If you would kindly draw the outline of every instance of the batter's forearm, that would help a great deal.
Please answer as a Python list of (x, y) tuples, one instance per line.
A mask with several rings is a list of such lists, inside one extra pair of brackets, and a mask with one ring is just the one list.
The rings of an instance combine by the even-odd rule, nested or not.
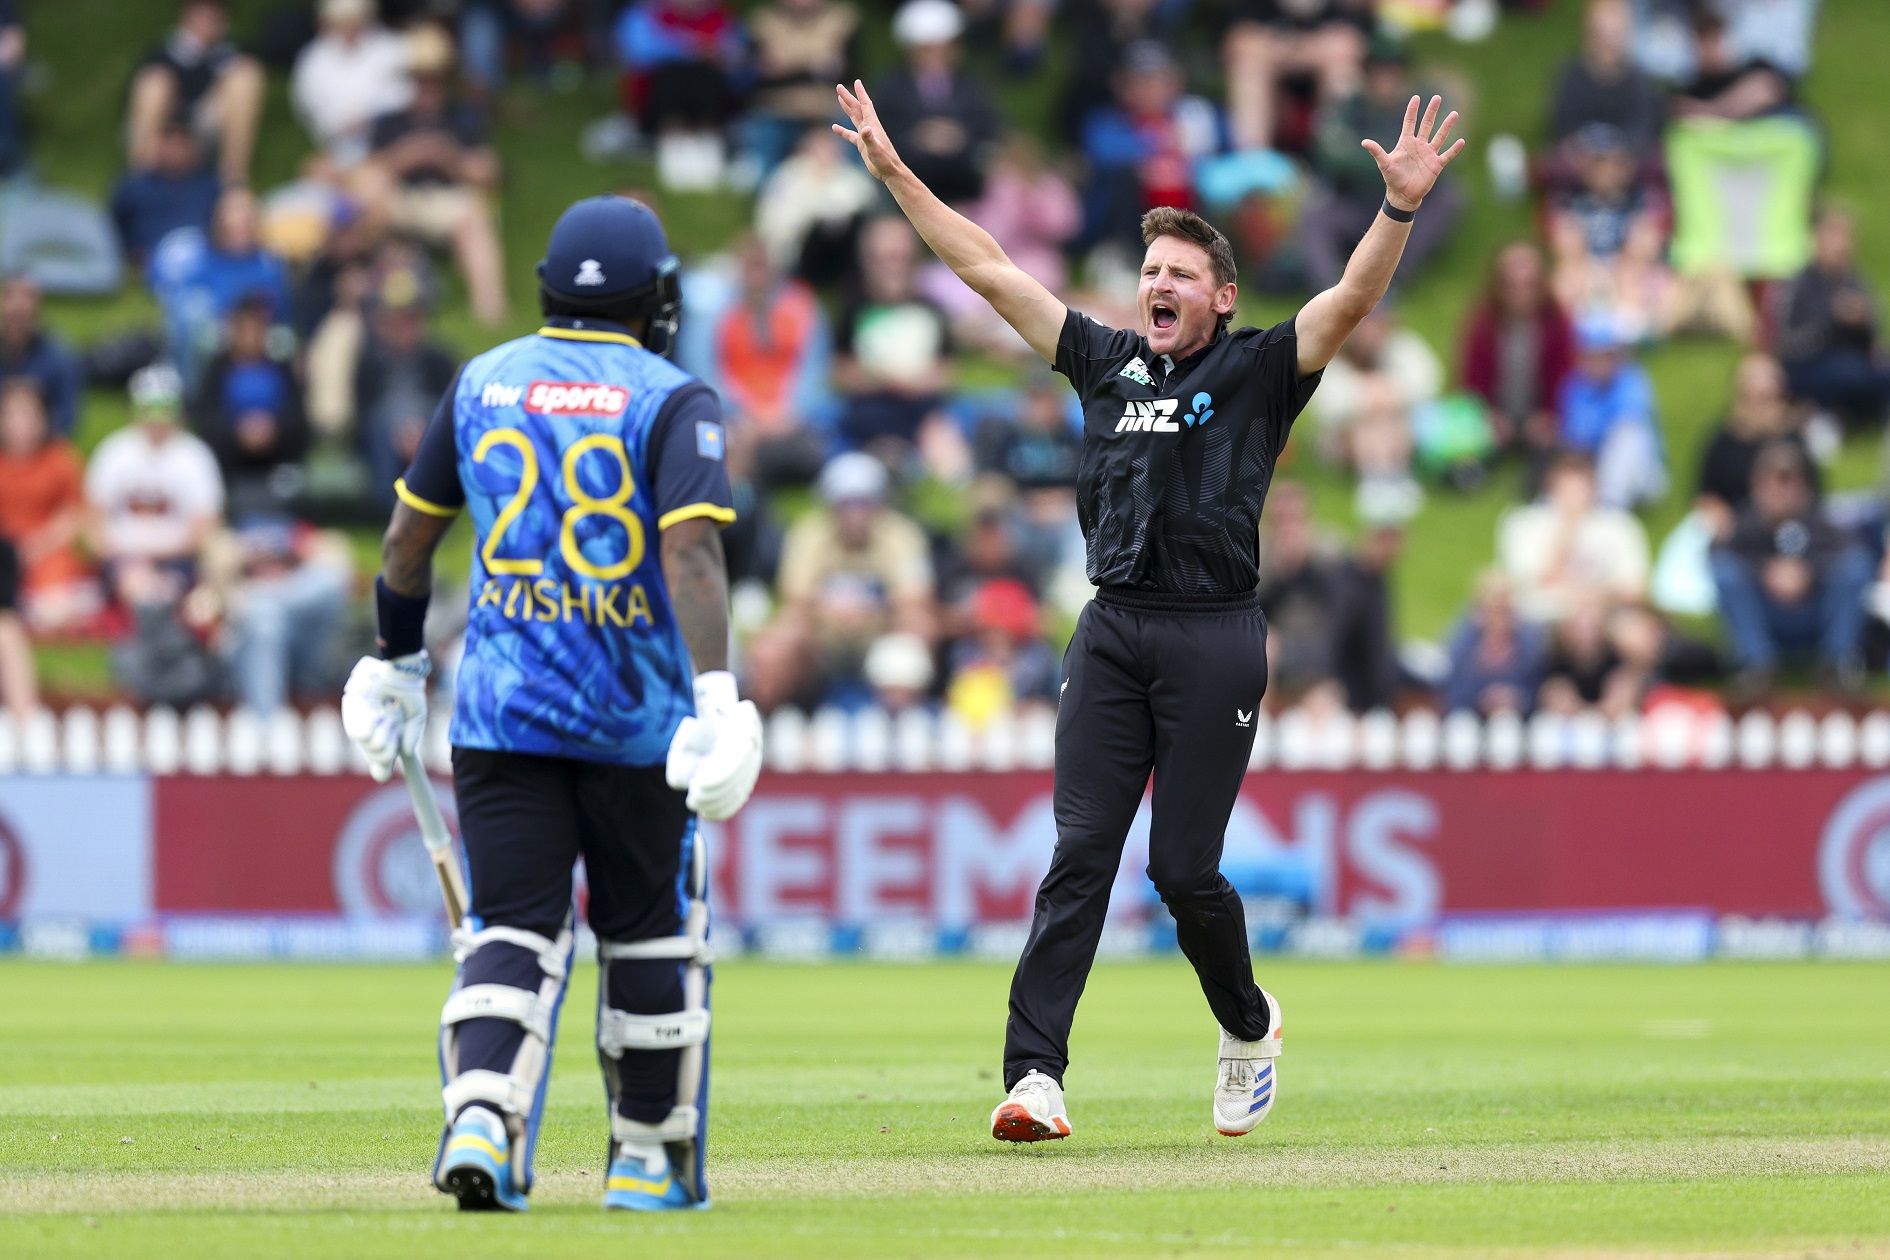
[(392, 592), (411, 598), (421, 598), (430, 595), (433, 553), (452, 522), (452, 518), (427, 515), (401, 503), (396, 505), (382, 544), (382, 581)]
[(729, 624), (728, 585), (723, 549), (714, 523), (706, 520), (683, 521), (662, 533), (662, 560), (665, 579), (679, 629), (698, 673), (728, 669)]

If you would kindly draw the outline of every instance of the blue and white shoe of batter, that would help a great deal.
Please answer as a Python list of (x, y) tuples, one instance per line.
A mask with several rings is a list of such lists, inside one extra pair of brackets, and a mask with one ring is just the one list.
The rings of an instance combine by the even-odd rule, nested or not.
[(1232, 1137), (1246, 1135), (1259, 1125), (1269, 1114), (1277, 1097), (1277, 1060), (1282, 1051), (1282, 1020), (1279, 1002), (1262, 989), (1270, 1014), (1266, 1038), (1245, 1042), (1220, 1031), (1218, 1080), (1213, 1103), (1214, 1124), (1219, 1134)]
[(661, 1143), (619, 1142), (607, 1174), (604, 1206), (608, 1209), (640, 1211), (682, 1211), (707, 1209), (708, 1201), (695, 1199), (674, 1172), (665, 1147)]
[(502, 1118), (487, 1108), (475, 1105), (465, 1108), (455, 1122), (445, 1144), (435, 1182), (439, 1189), (456, 1197), (461, 1211), (501, 1210), (523, 1212), (529, 1207), (525, 1196), (513, 1184), (509, 1136)]

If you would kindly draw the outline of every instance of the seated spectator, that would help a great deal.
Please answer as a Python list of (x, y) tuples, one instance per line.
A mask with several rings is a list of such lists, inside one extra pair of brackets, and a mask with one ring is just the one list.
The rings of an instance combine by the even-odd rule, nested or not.
[(346, 539), (341, 535), (323, 533), (285, 518), (262, 515), (242, 520), (217, 557), (216, 572), (208, 574), (206, 589), (213, 591), (221, 608), (224, 631), (222, 648), (239, 703), (264, 717), (276, 712), (293, 695), (330, 695), (338, 682), (336, 654), (353, 576), (353, 561)]
[(1769, 695), (1782, 659), (1793, 653), (1816, 654), (1825, 684), (1848, 694), (1860, 690), (1865, 679), (1860, 643), (1865, 617), (1863, 596), (1875, 576), (1867, 552), (1824, 519), (1802, 451), (1788, 443), (1774, 443), (1761, 450), (1754, 461), (1750, 502), (1739, 515), (1730, 538), (1713, 549), (1711, 561), (1721, 615), (1739, 672), (1734, 684), (1741, 698), (1758, 699)]
[(1357, 89), (1373, 23), (1372, 6), (1362, 0), (1239, 0), (1230, 7), (1230, 22), (1222, 46), (1232, 138), (1237, 150), (1270, 149), (1276, 142), (1275, 104), (1282, 78), (1309, 76), (1315, 80), (1321, 108), (1348, 97)]
[(822, 403), (831, 357), (830, 337), (818, 299), (808, 284), (783, 277), (757, 236), (743, 236), (735, 245), (741, 288), (740, 297), (718, 317), (715, 328), (713, 382), (730, 416), (731, 447), (739, 447), (763, 487), (809, 483), (822, 465), (822, 444), (807, 428), (808, 417)]
[(309, 434), (300, 388), (289, 366), (270, 355), (270, 306), (266, 296), (251, 296), (239, 301), (226, 320), (222, 350), (206, 365), (189, 404), (191, 427), (216, 453), (233, 517), (285, 510), (300, 487), (299, 470), (293, 467), (307, 453)]
[[(1082, 209), (1068, 181), (1047, 165), (1032, 138), (1019, 134), (999, 145), (988, 168), (984, 195), (963, 208), (966, 215), (990, 233), (1013, 263), (1052, 293), (1065, 291), (1068, 273), (1062, 249), (1082, 227)], [(1034, 358), (1020, 336), (943, 263), (935, 262), (924, 267), (919, 280), (921, 291), (948, 313), (958, 338), (997, 354)]]
[(551, 78), (554, 42), (567, 26), (573, 5), (567, 0), (463, 0), (459, 5), (459, 39), (465, 50), (465, 77), (470, 88), (483, 99), (493, 98), (503, 87), (508, 39), (519, 46), (528, 77), (541, 85)]
[(38, 709), (36, 664), (29, 636), (17, 607), (20, 563), (12, 544), (0, 536), (0, 708), (10, 715), (17, 730), (30, 721)]
[(836, 457), (823, 471), (818, 485), (823, 506), (799, 519), (787, 532), (777, 577), (784, 622), (809, 636), (821, 655), (820, 674), (831, 685), (856, 674), (871, 642), (890, 630), (905, 630), (929, 641), (933, 633), (933, 576), (927, 541), (917, 525), (884, 504), (889, 480), (883, 464), (856, 451)]
[(1855, 219), (1845, 210), (1827, 206), (1817, 215), (1812, 262), (1786, 286), (1779, 303), (1778, 352), (1784, 363), (1792, 393), (1855, 423), (1879, 423), (1890, 410), (1890, 362), (1881, 349), (1879, 316), (1873, 288), (1855, 261)]
[(1693, 76), (1681, 85), (1672, 103), (1676, 118), (1713, 118), (1739, 122), (1790, 108), (1795, 104), (1792, 80), (1777, 67), (1756, 56), (1745, 55), (1729, 38), (1725, 18), (1708, 5), (1697, 6), (1693, 22), (1696, 61)]
[(1083, 122), (1095, 110), (1112, 104), (1114, 82), (1129, 48), (1158, 37), (1163, 11), (1157, 0), (1074, 0), (1068, 11), (1066, 38), (1071, 50), (1067, 80), (1062, 89), (1057, 119), (1058, 138), (1064, 148), (1080, 146)]
[(288, 271), (282, 259), (265, 249), (260, 239), (256, 197), (247, 187), (228, 187), (219, 197), (208, 237), (188, 228), (166, 236), (153, 257), (148, 278), (164, 315), (166, 345), (186, 379), (194, 380), (202, 365), (217, 349), (223, 321), (240, 300), (257, 294), (267, 297), (272, 323), (287, 324), (291, 311)]
[(615, 30), (616, 49), (625, 73), (626, 102), (637, 116), (644, 133), (657, 139), (658, 176), (667, 187), (707, 191), (721, 182), (725, 154), (720, 133), (733, 116), (739, 78), (745, 77), (745, 40), (739, 15), (719, 0), (637, 0), (623, 8)]
[(1271, 489), (1263, 517), (1259, 544), (1260, 576), (1257, 595), (1269, 628), (1267, 643), (1269, 690), (1288, 702), (1333, 679), (1332, 647), (1338, 640), (1333, 619), (1336, 602), (1334, 577), (1341, 553), (1336, 543), (1320, 534), (1312, 521), (1310, 496), (1298, 482), (1278, 482)]
[(1391, 706), (1405, 685), (1405, 672), (1399, 661), (1394, 631), (1393, 568), (1404, 547), (1404, 532), (1396, 521), (1367, 519), (1365, 534), (1335, 569), (1333, 615), (1332, 676), (1342, 691), (1346, 706), (1356, 715)]
[(894, 17), (893, 37), (904, 51), (904, 65), (890, 72), (872, 86), (872, 94), (888, 138), (917, 177), (942, 200), (952, 204), (976, 199), (983, 192), (986, 149), (999, 135), (1000, 123), (989, 86), (960, 69), (963, 15), (949, 0), (907, 0)]
[(1357, 499), (1361, 515), (1374, 520), (1407, 521), (1422, 506), (1423, 494), (1412, 474), (1414, 409), (1438, 397), (1444, 376), (1440, 359), (1418, 332), (1400, 326), (1388, 302), (1383, 302), (1357, 326), (1330, 364), (1311, 405), (1317, 425), (1320, 449), (1329, 459), (1358, 473)]
[(256, 135), (264, 104), (265, 78), (261, 63), (241, 52), (228, 37), (229, 14), (225, 0), (183, 0), (176, 27), (138, 69), (132, 83), (127, 124), (129, 164), (135, 173), (159, 167), (166, 128), (180, 122), (215, 146), (219, 179), (229, 184), (247, 184)]
[(83, 365), (78, 355), (54, 332), (43, 324), (40, 286), (32, 279), (22, 276), (7, 280), (0, 289), (0, 378), (29, 377), (37, 383), (53, 435), (60, 437), (73, 437), (85, 386)]
[(971, 599), (968, 634), (953, 644), (948, 654), (949, 680), (946, 686), (946, 704), (968, 727), (977, 730), (1024, 707), (1054, 708), (1058, 698), (1059, 668), (1057, 656), (1041, 637), (1041, 618), (1035, 597), (1024, 583), (1011, 578), (983, 582)]
[(1489, 574), (1480, 582), (1474, 607), (1453, 633), (1449, 648), (1450, 667), (1441, 691), (1445, 711), (1467, 710), (1487, 717), (1503, 711), (1525, 716), (1532, 710), (1541, 684), (1547, 649), (1547, 634), (1541, 626), (1517, 618), (1508, 583), (1500, 574)]
[(1666, 216), (1638, 172), (1640, 167), (1622, 132), (1609, 123), (1593, 123), (1570, 141), (1569, 149), (1576, 176), (1574, 190), (1557, 198), (1548, 215), (1548, 235), (1555, 258), (1554, 284), (1557, 297), (1567, 310), (1610, 310), (1634, 340), (1651, 333), (1659, 326), (1658, 312), (1671, 277), (1662, 255), (1667, 227)]
[(949, 636), (970, 633), (976, 595), (989, 583), (1000, 580), (1021, 582), (1036, 597), (1039, 577), (1022, 553), (1016, 522), (1017, 498), (1015, 488), (1002, 478), (986, 477), (973, 483), (966, 497), (974, 501), (972, 515), (938, 557), (937, 596), (946, 618), (945, 631)]
[(1631, 62), (1630, 47), (1633, 19), (1628, 0), (1590, 0), (1584, 15), (1582, 47), (1578, 55), (1568, 60), (1559, 71), (1550, 108), (1549, 140), (1561, 147), (1593, 124), (1603, 123), (1616, 129), (1638, 161), (1657, 156), (1667, 107), (1659, 86)]
[(1166, 205), (1189, 207), (1195, 202), (1193, 179), (1196, 161), (1221, 149), (1221, 123), (1215, 107), (1202, 97), (1185, 94), (1182, 72), (1167, 49), (1151, 40), (1129, 49), (1116, 73), (1114, 104), (1092, 112), (1084, 122), (1082, 148), (1090, 172), (1083, 194), (1085, 227), (1081, 240), (1085, 247), (1107, 243), (1128, 257), (1141, 258), (1141, 217), (1151, 208)]
[(1626, 510), (1597, 503), (1595, 468), (1587, 456), (1569, 451), (1556, 457), (1545, 474), (1542, 497), (1534, 504), (1509, 508), (1498, 523), (1497, 560), (1509, 587), (1516, 614), (1530, 621), (1557, 621), (1589, 601), (1597, 602), (1603, 610), (1617, 603), (1639, 603), (1645, 596), (1650, 564), (1648, 539), (1640, 521)]
[(19, 16), (17, 0), (0, 0), (0, 178), (9, 177), (19, 170), (27, 155), (18, 100), (27, 47), (27, 35)]
[(1697, 687), (1710, 684), (1724, 672), (1717, 650), (1707, 642), (1676, 632), (1660, 615), (1643, 606), (1616, 607), (1606, 619), (1610, 654), (1619, 663), (1603, 690), (1603, 707), (1617, 706), (1623, 714), (1639, 707), (1653, 688), (1662, 685)]
[(430, 337), (424, 290), (412, 271), (394, 271), (385, 276), (368, 307), (370, 331), (355, 368), (353, 409), (360, 449), (370, 471), (375, 502), (390, 511), (394, 501), (393, 483), (412, 460), (426, 425), (457, 373), (458, 358), (452, 351)]
[(878, 184), (843, 150), (851, 148), (826, 129), (813, 129), (803, 134), (793, 154), (777, 166), (760, 190), (755, 207), (755, 229), (776, 266), (816, 286), (831, 284), (854, 271), (859, 228), (866, 214), (878, 201)]
[(1632, 507), (1665, 494), (1668, 478), (1656, 417), (1652, 384), (1644, 368), (1629, 356), (1623, 335), (1613, 316), (1596, 312), (1578, 320), (1576, 369), (1564, 381), (1559, 402), (1559, 445), (1587, 456), (1595, 463), (1598, 501), (1608, 507)]
[(1460, 342), (1459, 378), (1462, 386), (1487, 403), (1489, 424), (1501, 448), (1529, 447), (1542, 454), (1554, 446), (1558, 435), (1557, 407), (1561, 386), (1571, 370), (1576, 352), (1573, 322), (1551, 293), (1541, 250), (1529, 242), (1514, 242), (1504, 247), (1495, 258), (1484, 298), (1472, 312)]
[(834, 84), (853, 82), (860, 23), (859, 10), (845, 0), (772, 0), (750, 12), (747, 29), (753, 45), (755, 79), (750, 108), (742, 126), (747, 148), (758, 165), (758, 174), (765, 176), (794, 148), (802, 133), (811, 128), (823, 129), (835, 112)]
[(367, 155), (370, 127), (375, 118), (407, 107), (414, 90), (408, 71), (409, 48), (406, 38), (377, 24), (373, 0), (319, 0), (319, 34), (298, 53), (291, 76), (290, 101), (298, 119), (333, 166), (346, 171)]
[(31, 377), (12, 377), (0, 384), (0, 537), (10, 548), (18, 569), (13, 575), (17, 598), (12, 604), (36, 632), (55, 634), (75, 628), (100, 610), (98, 587), (79, 552), (85, 505), (82, 459), (71, 442), (52, 436), (39, 386)]
[(1643, 681), (1632, 669), (1625, 669), (1609, 635), (1607, 611), (1600, 598), (1584, 598), (1553, 624), (1538, 697), (1538, 708), (1567, 717), (1593, 707), (1611, 720), (1638, 711)]
[(875, 705), (892, 716), (909, 711), (929, 712), (934, 706), (929, 694), (935, 671), (932, 651), (923, 638), (909, 633), (893, 632), (876, 639), (866, 654), (863, 672)]
[(915, 441), (922, 422), (938, 407), (951, 375), (951, 348), (944, 314), (915, 293), (920, 239), (904, 218), (889, 215), (870, 222), (860, 235), (861, 284), (861, 295), (845, 307), (836, 329), (834, 382), (845, 396), (840, 422), (843, 435), (861, 446), (887, 441), (908, 446)]
[(1737, 517), (1748, 505), (1755, 460), (1760, 450), (1777, 442), (1790, 443), (1800, 451), (1812, 480), (1814, 493), (1821, 492), (1819, 474), (1786, 396), (1784, 371), (1772, 356), (1754, 353), (1742, 358), (1734, 379), (1733, 399), (1725, 420), (1709, 440), (1701, 462), (1696, 510), (1704, 514), (1714, 538), (1730, 538)]
[(131, 607), (143, 603), (174, 605), (194, 579), (199, 552), (217, 523), (224, 504), (224, 487), (215, 455), (206, 443), (181, 428), (182, 382), (173, 368), (161, 363), (136, 372), (129, 383), (133, 422), (109, 435), (94, 452), (86, 469), (85, 489), (93, 526), (92, 549), (106, 567), (114, 595)]
[(160, 240), (175, 229), (188, 228), (207, 232), (221, 187), (218, 175), (203, 162), (201, 149), (194, 133), (183, 122), (172, 122), (161, 130), (150, 166), (125, 172), (115, 187), (110, 208), (123, 251), (141, 268)]
[(370, 157), (357, 184), (373, 211), (397, 230), (435, 246), (450, 246), (465, 283), (474, 318), (490, 326), (504, 321), (507, 312), (502, 249), (489, 201), (500, 179), (500, 159), (487, 140), (486, 122), (478, 109), (453, 97), (450, 80), (455, 55), (449, 38), (435, 26), (421, 26), (409, 36), (412, 100), (406, 107), (375, 118), (367, 134)]
[[(1396, 45), (1375, 42), (1365, 62), (1362, 90), (1325, 103), (1320, 111), (1311, 162), (1318, 181), (1301, 214), (1301, 239), (1309, 287), (1319, 291), (1337, 284), (1352, 250), (1376, 218), (1384, 199), (1384, 181), (1371, 154), (1360, 145), (1364, 138), (1392, 144), (1402, 131), (1405, 108), (1417, 89), (1408, 76), (1406, 53)], [(1467, 201), (1456, 183), (1445, 177), (1432, 189), (1411, 227), (1396, 277), (1408, 281), (1448, 239)]]

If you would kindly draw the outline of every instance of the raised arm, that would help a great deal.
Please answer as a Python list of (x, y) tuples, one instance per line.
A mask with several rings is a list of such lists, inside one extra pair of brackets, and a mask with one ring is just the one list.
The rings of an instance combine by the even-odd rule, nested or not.
[[(1339, 283), (1308, 301), (1295, 320), (1299, 372), (1306, 374), (1325, 368), (1355, 328), (1383, 297), (1396, 271), (1411, 230), (1411, 223), (1390, 218), (1382, 209), (1350, 257)], [(1442, 148), (1459, 116), (1453, 110), (1433, 132), (1442, 98), (1434, 96), (1419, 123), (1420, 98), (1414, 95), (1408, 104), (1401, 135), (1394, 150), (1388, 153), (1369, 137), (1360, 143), (1373, 157), (1385, 179), (1387, 203), (1401, 214), (1415, 213), (1447, 164), (1463, 149), (1462, 138), (1446, 149)]]
[(1067, 312), (1063, 303), (1033, 278), (1016, 266), (987, 232), (943, 203), (906, 167), (885, 134), (863, 82), (857, 80), (852, 90), (837, 84), (838, 101), (855, 128), (834, 124), (833, 130), (856, 147), (870, 174), (884, 183), (927, 245), (975, 292), (985, 299), (1045, 360), (1053, 362)]

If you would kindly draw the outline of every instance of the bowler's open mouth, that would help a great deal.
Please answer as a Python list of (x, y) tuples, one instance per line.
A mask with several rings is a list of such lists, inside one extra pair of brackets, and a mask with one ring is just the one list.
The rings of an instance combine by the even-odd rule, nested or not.
[(1178, 316), (1172, 308), (1164, 304), (1156, 303), (1151, 306), (1151, 328), (1166, 330), (1174, 327), (1178, 321)]

